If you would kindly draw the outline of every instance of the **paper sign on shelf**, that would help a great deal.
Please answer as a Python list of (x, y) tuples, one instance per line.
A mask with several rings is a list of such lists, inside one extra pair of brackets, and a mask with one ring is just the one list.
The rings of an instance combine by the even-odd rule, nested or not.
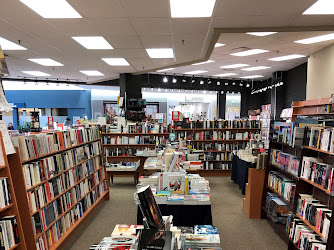
[(6, 124), (5, 123), (3, 120), (0, 120), (0, 130), (2, 134), (4, 144), (6, 153), (6, 155), (13, 154), (17, 153), (16, 152), (9, 135)]

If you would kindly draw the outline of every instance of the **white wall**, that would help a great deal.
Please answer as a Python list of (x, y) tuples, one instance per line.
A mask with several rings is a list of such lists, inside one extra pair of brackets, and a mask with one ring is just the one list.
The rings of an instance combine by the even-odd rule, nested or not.
[(307, 88), (306, 99), (309, 100), (321, 98), (325, 98), (330, 97), (331, 94), (334, 93), (334, 45), (325, 48), (311, 55), (308, 61), (307, 84)]
[[(144, 99), (148, 102), (167, 102), (167, 113), (170, 106), (178, 106), (180, 102), (186, 102), (186, 98), (202, 98), (203, 103), (209, 103), (208, 115), (208, 119), (214, 119), (214, 113), (217, 109), (217, 95), (215, 91), (203, 93), (203, 91), (198, 92), (196, 91), (189, 91), (185, 92), (185, 91), (181, 89), (179, 93), (177, 89), (173, 91), (169, 90), (165, 91), (165, 89), (161, 89), (159, 92), (157, 88), (153, 90), (145, 88), (147, 89), (142, 89), (142, 95)], [(167, 115), (167, 123), (171, 123), (170, 122), (168, 114)]]

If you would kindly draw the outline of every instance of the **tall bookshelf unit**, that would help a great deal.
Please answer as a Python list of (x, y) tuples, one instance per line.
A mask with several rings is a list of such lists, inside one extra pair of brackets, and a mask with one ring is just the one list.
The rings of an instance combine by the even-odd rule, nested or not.
[[(296, 185), (296, 188), (294, 198), (292, 202), (290, 202), (281, 197), (289, 206), (290, 212), (303, 221), (307, 225), (317, 234), (322, 237), (321, 233), (296, 213), (298, 197), (299, 194), (310, 194), (322, 204), (326, 205), (329, 209), (334, 210), (334, 196), (320, 186), (308, 180), (299, 177), (301, 172), (302, 160), (304, 156), (317, 157), (323, 159), (324, 163), (334, 164), (334, 155), (328, 152), (306, 146), (296, 147), (288, 146), (290, 145), (283, 143), (270, 141), (269, 153), (271, 149), (279, 149), (289, 154), (294, 155), (300, 158), (300, 162), (298, 176), (295, 175), (275, 165), (270, 164), (269, 156), (266, 169), (261, 210), (262, 208), (262, 219), (266, 218), (269, 223), (273, 228), (286, 243), (291, 250), (298, 249), (289, 237), (285, 225), (281, 224), (275, 223), (269, 218), (267, 216), (267, 210), (265, 206), (266, 194), (268, 191), (280, 195), (268, 186), (268, 175), (270, 171), (276, 171), (293, 180)], [(327, 250), (334, 249), (334, 226), (333, 217), (332, 217), (327, 243)]]
[[(100, 134), (96, 139), (58, 150), (58, 151), (42, 155), (22, 161), (20, 157), (20, 151), (18, 147), (16, 149), (16, 155), (9, 155), (9, 161), (10, 169), (15, 170), (16, 174), (14, 183), (15, 193), (19, 198), (18, 205), (22, 222), (22, 229), (25, 240), (26, 249), (37, 249), (37, 242), (47, 240), (51, 244), (45, 249), (63, 249), (65, 244), (69, 241), (82, 226), (85, 221), (92, 215), (94, 210), (100, 205), (104, 199), (109, 201), (109, 186), (107, 188), (106, 171), (102, 161), (101, 141)], [(39, 161), (49, 157), (57, 155), (86, 146), (88, 147), (94, 143), (98, 143), (98, 153), (91, 153), (79, 162), (73, 162), (74, 166), (60, 170), (51, 177), (44, 180), (28, 188), (26, 185), (26, 178), (24, 177), (25, 165)], [(58, 191), (58, 195), (49, 196), (46, 203), (38, 203), (37, 208), (32, 208), (32, 201), (28, 199), (28, 192), (37, 192), (36, 190), (43, 185), (52, 182), (53, 179), (65, 179), (65, 175), (70, 176), (71, 171), (73, 175), (74, 184), (72, 186), (70, 181), (62, 181), (63, 190)], [(35, 229), (32, 218), (36, 216), (39, 213), (41, 220), (41, 225), (40, 230)], [(56, 202), (61, 200), (62, 210), (57, 207), (57, 212), (55, 212)], [(37, 221), (34, 222), (37, 226)], [(83, 192), (88, 189), (84, 194)], [(79, 215), (74, 212), (75, 210)]]
[[(27, 237), (24, 233), (23, 229), (23, 225), (24, 221), (21, 220), (22, 212), (19, 206), (18, 202), (20, 198), (17, 193), (14, 184), (13, 180), (17, 178), (17, 171), (9, 167), (9, 162), (5, 150), (3, 139), (1, 132), (0, 133), (0, 139), (1, 147), (4, 159), (4, 165), (0, 167), (0, 177), (7, 177), (9, 185), (9, 190), (11, 197), (11, 204), (8, 205), (0, 209), (0, 217), (10, 216), (14, 216), (16, 217), (18, 233), (20, 242), (11, 247), (10, 250), (15, 249), (28, 249), (26, 242), (26, 237)], [(9, 158), (11, 157), (9, 154)]]
[[(260, 128), (183, 128), (179, 129), (174, 129), (174, 131), (177, 135), (176, 136), (177, 139), (180, 132), (183, 138), (185, 134), (191, 134), (201, 132), (213, 132), (211, 131), (224, 132), (229, 131), (232, 133), (242, 133), (249, 132), (254, 133), (262, 130)], [(233, 139), (226, 140), (220, 139), (215, 140), (213, 139), (205, 139), (201, 140), (186, 140), (193, 148), (197, 150), (201, 149), (200, 144), (203, 143), (232, 144), (245, 144), (250, 140), (248, 139), (239, 140)], [(231, 169), (204, 169), (202, 170), (187, 170), (187, 172), (191, 172), (198, 173), (204, 176), (231, 176), (232, 172)], [(212, 150), (204, 150), (204, 154), (227, 153), (231, 153), (233, 150), (224, 150), (220, 151)], [(226, 159), (228, 160), (204, 160), (201, 162), (205, 163), (206, 161), (211, 162), (227, 163), (231, 164), (233, 160)]]

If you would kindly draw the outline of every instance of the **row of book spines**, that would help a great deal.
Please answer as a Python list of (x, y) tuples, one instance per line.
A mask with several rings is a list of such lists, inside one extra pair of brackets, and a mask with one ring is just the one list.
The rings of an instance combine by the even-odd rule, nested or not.
[(0, 249), (9, 249), (14, 246), (20, 242), (18, 231), (17, 221), (15, 216), (5, 216), (7, 217), (0, 218)]
[(59, 138), (57, 136), (58, 131), (53, 135), (52, 139), (46, 135), (44, 136), (47, 138), (40, 138), (40, 140), (42, 140), (46, 139), (48, 141), (43, 141), (39, 142), (38, 137), (38, 135), (30, 136), (25, 136), (19, 137), (19, 143), (21, 159), (23, 161), (27, 161), (34, 158), (39, 157), (43, 155), (52, 153), (69, 148), (90, 142), (96, 140), (97, 140), (101, 137), (97, 136), (96, 138), (92, 138), (92, 140), (80, 140), (76, 143), (72, 143), (66, 147), (62, 144), (59, 142)]
[(62, 182), (62, 180), (57, 181), (56, 184), (52, 183), (51, 184), (47, 183), (39, 188), (27, 192), (28, 200), (30, 207), (30, 212), (34, 213), (47, 204), (55, 200), (55, 198), (62, 194), (67, 192), (71, 189), (78, 185), (87, 178), (93, 178), (93, 183), (95, 175), (101, 179), (105, 178), (105, 174), (102, 167), (92, 172), (91, 172), (76, 182), (74, 180), (65, 182)]
[(291, 180), (285, 177), (281, 177), (283, 176), (279, 173), (274, 171), (272, 171), (269, 173), (268, 180), (268, 186), (280, 195), (286, 199), (291, 202), (293, 199), (294, 195), (294, 191), (296, 187), (296, 184)]
[(51, 203), (45, 207), (36, 214), (35, 213), (34, 219), (37, 215), (42, 222), (42, 230), (46, 228), (55, 221), (65, 212), (70, 209), (79, 201), (86, 195), (89, 194), (90, 190), (104, 179), (96, 182), (89, 182), (88, 180), (81, 183), (70, 191), (60, 197), (55, 201)]
[(137, 136), (133, 137), (123, 136), (106, 136), (102, 138), (104, 144), (154, 144), (164, 142), (169, 137), (167, 136), (157, 136), (153, 137), (149, 136)]
[(0, 209), (5, 207), (11, 204), (12, 202), (11, 194), (10, 190), (9, 179), (6, 177), (0, 177)]
[[(58, 131), (54, 133), (56, 133), (58, 137), (59, 145), (60, 150), (64, 149), (68, 147), (75, 146), (75, 145), (85, 143), (85, 142), (95, 140), (100, 138), (100, 134), (98, 128), (88, 128), (84, 130), (80, 129), (74, 130), (75, 131), (74, 137), (71, 133), (72, 130), (68, 131)], [(86, 132), (81, 132), (84, 131)]]
[[(45, 159), (41, 161), (31, 164), (27, 164), (23, 165), (23, 172), (27, 189), (31, 189), (30, 188), (40, 184), (40, 183), (53, 178), (58, 175), (67, 171), (75, 167), (79, 167), (80, 165), (88, 163), (91, 166), (93, 162), (96, 164), (96, 160), (92, 161), (94, 157), (99, 155), (101, 153), (95, 153), (94, 151), (93, 155), (90, 155), (90, 158), (84, 160), (79, 163), (78, 158), (73, 161), (66, 161), (61, 160), (58, 162), (55, 160), (50, 163)], [(82, 158), (87, 158), (86, 156)]]
[(215, 120), (217, 121), (190, 121), (190, 123), (188, 126), (191, 128), (256, 128), (260, 127), (260, 123), (261, 124), (259, 121), (251, 120), (242, 121), (238, 120), (233, 120), (231, 121), (227, 120), (223, 121), (219, 121)]
[[(61, 217), (54, 223), (52, 227), (43, 232), (37, 236), (36, 246), (38, 250), (47, 250), (51, 249), (52, 245), (58, 242), (61, 237), (74, 225), (74, 223), (84, 216), (84, 214), (90, 206), (94, 205), (98, 199), (102, 196), (106, 189), (106, 182), (101, 182), (95, 189), (90, 191), (94, 193), (93, 203), (88, 203), (88, 201), (84, 201), (85, 197), (84, 196), (83, 200)], [(84, 204), (86, 204), (86, 208), (84, 208)]]
[(331, 165), (325, 164), (321, 162), (313, 162), (309, 160), (305, 160), (305, 158), (303, 158), (303, 164), (302, 168), (301, 175), (300, 177), (315, 183), (319, 185), (323, 188), (331, 192), (333, 191), (334, 179), (334, 167)]
[(232, 164), (228, 163), (223, 163), (215, 162), (213, 163), (205, 162), (204, 167), (203, 165), (205, 171), (206, 170), (211, 170), (216, 169), (227, 170), (232, 169)]

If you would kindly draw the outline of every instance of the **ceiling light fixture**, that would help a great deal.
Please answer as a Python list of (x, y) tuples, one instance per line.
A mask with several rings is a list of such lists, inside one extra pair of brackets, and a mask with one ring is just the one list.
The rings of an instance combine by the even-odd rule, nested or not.
[(176, 68), (167, 68), (165, 69), (164, 69), (156, 71), (157, 72), (163, 72), (173, 70)]
[(172, 80), (173, 83), (176, 83), (177, 82), (177, 78), (176, 80), (175, 75)]
[(276, 32), (249, 32), (245, 33), (247, 34), (255, 36), (258, 36), (263, 37), (261, 36), (266, 36), (278, 33)]
[(206, 92), (206, 90), (203, 90), (204, 95)]
[(2, 37), (0, 37), (0, 45), (2, 50), (27, 50), (26, 48), (22, 47), (22, 46), (12, 42)]
[(200, 65), (210, 63), (216, 62), (212, 60), (207, 60), (209, 61), (206, 61), (198, 63), (193, 64), (191, 65), (197, 66), (195, 65)]
[(224, 91), (221, 91), (221, 94), (224, 94)]
[(163, 82), (166, 83), (168, 82), (168, 80), (167, 76), (164, 76), (163, 78)]
[(22, 71), (22, 73), (23, 73), (34, 76), (41, 76), (39, 77), (44, 76), (49, 76), (51, 75), (40, 71)]
[(174, 52), (172, 48), (152, 48), (150, 49), (146, 49), (147, 52), (150, 58), (174, 58)]
[(213, 76), (219, 77), (223, 77), (237, 75), (236, 73), (222, 73), (224, 74), (219, 74)]
[(200, 83), (202, 86), (204, 83), (204, 82), (201, 78)]
[(80, 71), (80, 72), (88, 76), (104, 76), (104, 74), (96, 70), (84, 70)]
[(112, 66), (129, 66), (130, 64), (123, 58), (100, 58), (108, 64)]
[(234, 64), (230, 65), (222, 66), (219, 68), (224, 68), (228, 69), (237, 68), (249, 66), (248, 64)]
[(258, 49), (252, 49), (248, 50), (240, 52), (229, 54), (233, 56), (239, 56), (241, 57), (245, 56), (249, 56), (263, 53), (268, 52), (269, 52), (268, 50)]
[(241, 87), (243, 86), (243, 82), (242, 80), (239, 84), (240, 88)]
[(214, 46), (215, 48), (225, 46), (227, 44), (220, 43), (216, 43)]
[(310, 44), (326, 41), (334, 40), (334, 33), (330, 33), (332, 34), (328, 34), (314, 37), (300, 40), (294, 41), (296, 43), (306, 44)]
[(161, 90), (161, 88), (158, 88), (159, 93)]
[(187, 82), (187, 80), (185, 76), (183, 76), (182, 82), (185, 83)]
[(290, 55), (278, 57), (268, 59), (268, 60), (273, 61), (282, 61), (296, 59), (305, 57), (307, 57), (303, 55), (293, 54), (294, 55)]
[(113, 47), (101, 36), (75, 36), (71, 38), (73, 39), (87, 49), (93, 50), (91, 49), (102, 50), (106, 50), (113, 49)]
[(241, 70), (249, 71), (253, 71), (267, 69), (272, 67), (264, 66), (257, 66), (255, 67), (245, 68)]
[(216, 0), (170, 0), (170, 5), (171, 17), (174, 18), (194, 18), (207, 17), (211, 17), (212, 15)]
[(236, 84), (234, 80), (233, 79), (232, 85), (235, 86)]
[(185, 74), (188, 75), (186, 74), (192, 75), (204, 73), (205, 73), (209, 71), (201, 70), (196, 70), (194, 71), (187, 72), (183, 73)]
[(225, 85), (226, 87), (228, 84), (228, 80), (226, 80)]
[(64, 65), (52, 59), (48, 58), (35, 58), (33, 59), (27, 59), (30, 61), (34, 62), (43, 66), (64, 66)]
[(82, 18), (82, 16), (65, 0), (20, 0), (20, 1), (44, 18)]
[(325, 15), (334, 14), (334, 4), (333, 0), (319, 0), (316, 2), (310, 7), (305, 11), (304, 10), (303, 15)]
[(246, 85), (247, 88), (251, 86), (250, 85), (248, 82)]
[(209, 84), (213, 83), (212, 82), (209, 78), (208, 83)]
[(258, 78), (265, 77), (261, 75), (250, 75), (252, 76), (247, 76), (239, 77), (243, 79), (249, 79)]
[(219, 87), (220, 85), (220, 81), (218, 77), (217, 84)]

